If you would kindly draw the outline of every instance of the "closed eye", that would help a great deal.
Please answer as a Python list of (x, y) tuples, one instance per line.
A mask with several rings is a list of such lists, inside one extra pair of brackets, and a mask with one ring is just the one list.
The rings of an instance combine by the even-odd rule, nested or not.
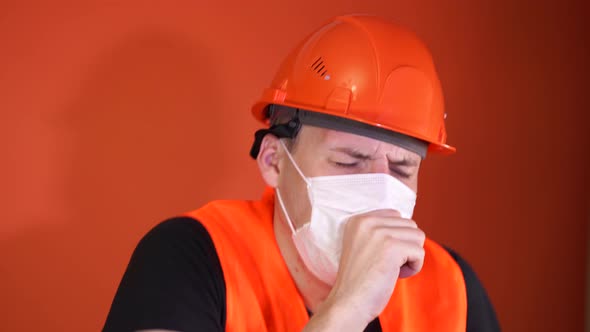
[(358, 162), (348, 163), (337, 162), (333, 162), (333, 164), (339, 167), (346, 168), (353, 168), (358, 166)]
[(390, 172), (391, 171), (398, 176), (404, 179), (409, 179), (412, 177), (413, 173), (414, 172), (406, 172), (398, 168), (390, 168)]

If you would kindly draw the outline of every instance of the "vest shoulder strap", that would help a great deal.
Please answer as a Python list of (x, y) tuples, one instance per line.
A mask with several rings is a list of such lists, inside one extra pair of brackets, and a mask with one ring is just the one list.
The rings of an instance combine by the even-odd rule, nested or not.
[(226, 331), (232, 332), (267, 331), (301, 331), (309, 319), (304, 303), (285, 264), (275, 239), (273, 228), (273, 197), (266, 191), (262, 201), (214, 201), (197, 210), (186, 214), (202, 223), (211, 236), (222, 267), (226, 289)]

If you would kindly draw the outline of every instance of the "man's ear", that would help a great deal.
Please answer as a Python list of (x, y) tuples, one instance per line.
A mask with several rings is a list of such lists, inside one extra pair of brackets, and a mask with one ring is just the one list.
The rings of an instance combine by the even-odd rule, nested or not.
[(279, 138), (271, 134), (267, 134), (263, 139), (260, 148), (257, 158), (257, 162), (262, 176), (267, 185), (274, 188), (277, 186), (279, 172), (279, 159), (278, 157), (280, 146)]

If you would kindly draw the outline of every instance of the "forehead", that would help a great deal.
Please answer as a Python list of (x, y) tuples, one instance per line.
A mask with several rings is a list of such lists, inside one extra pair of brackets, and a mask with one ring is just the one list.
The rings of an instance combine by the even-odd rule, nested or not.
[(420, 156), (416, 153), (394, 144), (363, 136), (345, 132), (306, 125), (301, 128), (300, 136), (301, 144), (313, 150), (319, 149), (324, 150), (336, 150), (347, 149), (367, 155), (373, 155), (377, 153), (384, 153), (396, 158), (404, 159), (421, 160)]

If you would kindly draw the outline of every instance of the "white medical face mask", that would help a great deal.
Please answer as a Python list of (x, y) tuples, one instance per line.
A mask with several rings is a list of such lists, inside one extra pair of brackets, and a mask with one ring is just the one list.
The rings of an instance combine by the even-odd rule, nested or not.
[(349, 218), (355, 215), (382, 209), (389, 209), (398, 211), (402, 218), (411, 219), (416, 199), (416, 193), (396, 178), (387, 174), (376, 173), (311, 177), (306, 177), (296, 163), (282, 141), (279, 141), (294, 167), (306, 183), (311, 209), (311, 220), (298, 229), (295, 228), (285, 208), (279, 189), (276, 187), (276, 196), (283, 212), (292, 231), (292, 237), (299, 254), (307, 268), (318, 278), (330, 286), (334, 285), (338, 269), (342, 248), (342, 243), (344, 226)]

